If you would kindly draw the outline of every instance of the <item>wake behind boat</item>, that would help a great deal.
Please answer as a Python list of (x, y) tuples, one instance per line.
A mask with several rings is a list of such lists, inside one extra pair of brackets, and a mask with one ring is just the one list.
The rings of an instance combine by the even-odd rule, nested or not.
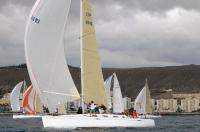
[(35, 118), (42, 118), (42, 115), (33, 115), (21, 114), (17, 115), (19, 114), (13, 114), (13, 119), (22, 119)]
[(144, 119), (145, 118), (150, 119), (161, 118), (163, 116), (159, 115), (148, 114), (146, 115), (139, 115), (139, 117)]

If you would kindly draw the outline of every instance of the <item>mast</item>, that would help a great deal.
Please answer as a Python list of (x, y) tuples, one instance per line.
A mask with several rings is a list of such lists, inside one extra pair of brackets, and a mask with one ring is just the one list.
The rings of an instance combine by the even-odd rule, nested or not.
[(83, 17), (82, 19), (83, 13), (82, 14), (83, 9), (82, 4), (83, 4), (82, 0), (80, 0), (80, 41), (81, 49), (80, 47), (81, 52), (80, 50), (81, 56), (81, 101), (82, 113), (85, 113), (84, 106), (84, 88), (83, 73), (83, 38), (82, 40), (83, 34), (83, 29), (82, 31), (83, 25), (83, 19), (82, 21)]

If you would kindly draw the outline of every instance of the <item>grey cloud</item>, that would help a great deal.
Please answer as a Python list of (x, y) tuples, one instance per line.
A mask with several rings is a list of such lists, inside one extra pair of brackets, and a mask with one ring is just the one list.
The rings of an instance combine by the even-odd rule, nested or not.
[[(100, 50), (101, 58), (104, 67), (133, 67), (156, 66), (177, 65), (194, 63), (195, 64), (200, 64), (200, 59), (197, 57), (200, 56), (200, 40), (199, 36), (200, 32), (200, 11), (199, 13), (200, 5), (200, 1), (196, 0), (91, 0), (93, 5), (93, 9), (96, 32), (98, 46)], [(18, 64), (26, 61), (24, 59), (23, 41), (25, 25), (28, 14), (35, 0), (2, 0), (0, 3), (0, 65)], [(79, 24), (79, 0), (72, 0), (72, 4), (69, 17), (69, 21), (67, 23), (67, 28), (65, 40), (66, 42), (67, 59), (70, 64), (78, 66), (80, 65), (80, 44), (78, 39), (80, 35), (79, 30), (80, 25)]]
[(181, 7), (187, 10), (200, 10), (200, 1), (196, 0), (99, 0), (95, 0), (94, 3), (102, 5), (102, 7), (109, 6), (114, 5), (112, 4), (117, 4), (123, 6), (125, 10), (130, 9), (137, 9), (147, 11), (153, 11), (157, 12), (164, 11), (177, 7)]

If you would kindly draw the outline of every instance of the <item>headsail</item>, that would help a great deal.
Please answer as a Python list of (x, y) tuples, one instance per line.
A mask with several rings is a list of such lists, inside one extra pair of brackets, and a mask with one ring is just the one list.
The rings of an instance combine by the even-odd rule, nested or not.
[(27, 24), (25, 36), (25, 54), (28, 70), (31, 80), (33, 87), (37, 92), (44, 106), (49, 108), (50, 112), (54, 112), (58, 106), (58, 103), (64, 103), (67, 101), (71, 101), (80, 98), (77, 90), (73, 81), (70, 73), (65, 59), (64, 44), (64, 35), (65, 27), (68, 16), (71, 0), (37, 0), (37, 1), (30, 14)]
[(121, 90), (119, 83), (119, 82), (115, 73), (113, 74), (114, 78), (113, 91), (113, 113), (120, 113), (124, 112), (123, 100)]
[(111, 93), (111, 87), (113, 86), (112, 82), (113, 84), (113, 75), (110, 76), (106, 79), (104, 83), (107, 97), (108, 103), (108, 109), (111, 109), (112, 107)]
[(90, 1), (91, 0), (81, 0), (82, 2), (82, 17), (82, 26), (81, 24), (82, 30), (81, 28), (82, 32), (81, 40), (82, 44), (81, 51), (82, 51), (81, 56), (82, 84), (83, 91), (84, 97), (84, 103), (88, 103), (93, 100), (94, 101), (99, 105), (104, 104), (107, 108), (108, 104), (106, 94), (103, 81), (104, 82), (102, 73), (102, 69), (100, 61), (100, 57), (97, 48), (96, 40), (96, 36), (94, 26), (92, 12)]
[(25, 92), (23, 95), (22, 105), (25, 113), (28, 114), (36, 114), (35, 107), (36, 93), (36, 91), (34, 90), (32, 85), (30, 86), (29, 87)]
[(21, 82), (20, 82), (16, 85), (12, 91), (10, 96), (10, 100), (11, 108), (13, 112), (19, 112), (20, 110), (20, 104), (19, 100), (20, 98), (20, 94), (21, 88), (22, 88), (24, 83), (23, 82), (22, 80)]
[(136, 98), (134, 104), (134, 108), (137, 112), (141, 114), (145, 114), (146, 112), (146, 85), (140, 92)]
[(151, 101), (150, 91), (148, 86), (147, 79), (146, 80), (145, 85), (143, 89), (141, 90), (139, 94), (135, 100), (134, 105), (134, 109), (141, 114), (143, 114), (152, 113), (153, 111), (153, 109)]

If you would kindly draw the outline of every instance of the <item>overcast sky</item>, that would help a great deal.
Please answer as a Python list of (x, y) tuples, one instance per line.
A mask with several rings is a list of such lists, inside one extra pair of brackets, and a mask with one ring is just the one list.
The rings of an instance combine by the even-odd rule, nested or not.
[[(138, 67), (161, 66), (179, 65), (188, 64), (200, 64), (200, 0), (92, 0), (94, 21), (96, 31), (97, 41), (100, 52), (103, 67)], [(24, 50), (24, 34), (27, 17), (35, 1), (36, 0), (0, 0), (0, 66), (12, 65), (16, 65), (21, 63), (25, 63)], [(79, 35), (79, 0), (72, 0), (72, 5), (70, 13), (70, 20), (67, 24), (68, 26), (68, 30), (66, 34), (66, 43), (67, 59), (70, 65), (80, 66), (80, 49), (78, 37)]]

